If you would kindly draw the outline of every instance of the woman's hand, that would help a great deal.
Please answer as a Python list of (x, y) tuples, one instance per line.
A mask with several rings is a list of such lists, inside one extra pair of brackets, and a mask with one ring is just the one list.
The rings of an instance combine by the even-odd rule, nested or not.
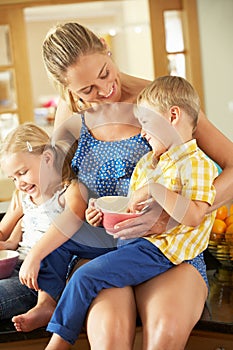
[(154, 202), (150, 203), (146, 211), (141, 215), (135, 218), (126, 220), (119, 223), (114, 227), (117, 231), (114, 233), (114, 237), (124, 239), (136, 238), (146, 236), (160, 234), (168, 230), (177, 225), (177, 222), (170, 218), (168, 214), (159, 206), (157, 202), (153, 201)]
[(28, 288), (33, 289), (37, 291), (39, 290), (39, 287), (37, 281), (38, 274), (40, 267), (40, 259), (35, 258), (31, 252), (29, 252), (20, 268), (19, 275), (20, 282), (28, 287)]
[(91, 225), (96, 227), (101, 225), (103, 217), (103, 215), (101, 211), (97, 209), (96, 210), (95, 203), (95, 199), (91, 198), (89, 201), (88, 207), (85, 212), (86, 221)]

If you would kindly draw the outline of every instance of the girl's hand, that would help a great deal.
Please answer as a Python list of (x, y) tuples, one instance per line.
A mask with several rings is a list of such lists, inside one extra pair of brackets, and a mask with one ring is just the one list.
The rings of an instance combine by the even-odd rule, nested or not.
[(100, 210), (96, 209), (95, 204), (95, 199), (92, 199), (92, 197), (89, 201), (88, 207), (85, 212), (86, 221), (91, 225), (96, 227), (101, 225), (103, 216), (102, 212)]
[(27, 286), (28, 288), (33, 289), (37, 291), (39, 290), (39, 287), (37, 281), (38, 274), (40, 267), (40, 259), (36, 259), (31, 252), (29, 252), (21, 266), (19, 273), (19, 278), (21, 283)]
[(168, 230), (177, 225), (177, 222), (170, 218), (168, 214), (156, 203), (158, 202), (152, 201), (149, 205), (146, 211), (141, 215), (135, 218), (130, 219), (123, 221), (119, 223), (113, 228), (117, 230), (117, 232), (113, 234), (115, 238), (127, 239), (159, 234), (160, 234)]

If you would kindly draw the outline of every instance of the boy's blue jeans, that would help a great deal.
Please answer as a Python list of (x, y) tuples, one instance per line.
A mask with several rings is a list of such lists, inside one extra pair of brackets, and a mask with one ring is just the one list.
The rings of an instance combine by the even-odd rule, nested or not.
[(153, 277), (166, 271), (174, 266), (159, 250), (159, 249), (147, 240), (142, 238), (134, 240), (127, 244), (123, 245), (116, 250), (100, 256), (77, 269), (71, 278), (64, 291), (60, 299), (49, 324), (47, 330), (60, 336), (69, 343), (74, 344), (83, 326), (88, 309), (92, 301), (102, 289), (117, 287), (121, 288), (128, 285), (135, 286)]
[(39, 288), (48, 293), (54, 300), (58, 300), (65, 286), (70, 269), (70, 264), (74, 255), (78, 258), (92, 259), (116, 249), (116, 240), (101, 227), (93, 227), (84, 222), (82, 226), (73, 237), (50, 254), (42, 261), (38, 277), (38, 282)]

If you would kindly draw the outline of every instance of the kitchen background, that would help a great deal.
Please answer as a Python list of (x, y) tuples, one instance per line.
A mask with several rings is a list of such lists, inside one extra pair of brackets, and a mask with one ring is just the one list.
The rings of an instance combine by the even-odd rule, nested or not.
[[(75, 20), (89, 27), (99, 34), (104, 35), (110, 44), (114, 59), (123, 72), (150, 79), (154, 78), (152, 55), (149, 14), (147, 0), (129, 0), (127, 1), (103, 1), (65, 5), (59, 5), (30, 8), (26, 8), (25, 13), (26, 24), (28, 39), (28, 45), (34, 104), (36, 108), (56, 97), (54, 88), (49, 82), (44, 69), (41, 54), (41, 46), (44, 38), (49, 28), (58, 22), (71, 21)], [(205, 111), (209, 119), (228, 137), (233, 141), (233, 129), (232, 125), (233, 113), (233, 46), (232, 42), (233, 28), (233, 0), (197, 0), (200, 36), (202, 69), (205, 105)], [(36, 110), (36, 117), (41, 118), (41, 111)]]

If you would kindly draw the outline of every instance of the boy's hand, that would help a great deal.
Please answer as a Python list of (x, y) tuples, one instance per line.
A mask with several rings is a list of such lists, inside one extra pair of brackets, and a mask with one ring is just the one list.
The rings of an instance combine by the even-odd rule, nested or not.
[(95, 204), (95, 199), (92, 199), (92, 197), (89, 201), (88, 207), (85, 212), (86, 221), (91, 225), (96, 227), (101, 225), (102, 223), (103, 214), (102, 213), (100, 210), (96, 209)]
[(152, 198), (148, 190), (148, 186), (145, 186), (131, 193), (129, 202), (128, 207), (128, 212), (135, 212), (142, 211), (147, 205), (146, 201), (147, 201)]

